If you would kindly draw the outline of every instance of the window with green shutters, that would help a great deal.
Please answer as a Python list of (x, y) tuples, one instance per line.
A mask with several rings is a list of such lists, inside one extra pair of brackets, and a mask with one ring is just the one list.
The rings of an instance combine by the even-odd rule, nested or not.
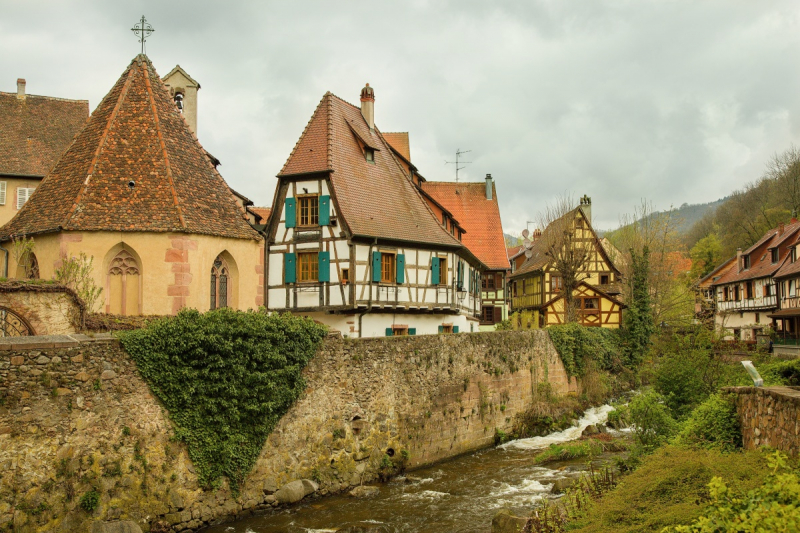
[(318, 274), (318, 280), (321, 282), (330, 282), (330, 253), (327, 251), (319, 251), (318, 266), (319, 269)]
[(378, 251), (373, 251), (372, 260), (372, 282), (380, 283), (381, 279), (381, 258), (382, 254)]
[(284, 216), (285, 214), (285, 226), (288, 228), (292, 228), (296, 227), (296, 198), (286, 198), (285, 203)]
[(440, 261), (438, 257), (433, 257), (431, 260), (431, 285), (438, 285), (440, 282)]
[(330, 195), (321, 195), (319, 199), (319, 225), (324, 226), (330, 225)]
[(405, 269), (405, 258), (404, 254), (397, 254), (396, 259), (396, 280), (397, 284), (403, 284), (405, 279), (404, 271)]
[(284, 279), (285, 283), (296, 283), (296, 253), (285, 253), (284, 256)]
[(463, 280), (464, 276), (464, 262), (459, 260), (457, 268), (457, 290), (462, 291), (464, 286)]

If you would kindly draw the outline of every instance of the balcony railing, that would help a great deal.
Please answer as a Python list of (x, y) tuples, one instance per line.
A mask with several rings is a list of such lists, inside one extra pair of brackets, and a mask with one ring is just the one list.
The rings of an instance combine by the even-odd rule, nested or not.
[(781, 300), (781, 308), (783, 309), (792, 308), (796, 308), (800, 307), (800, 297), (794, 296), (796, 297), (786, 297)]
[(516, 310), (522, 308), (537, 307), (541, 305), (541, 294), (535, 294), (533, 295), (525, 295), (512, 297), (512, 309)]
[(773, 308), (777, 306), (777, 297), (774, 295), (765, 297), (726, 301), (717, 301), (717, 307), (718, 311), (728, 311), (753, 310)]

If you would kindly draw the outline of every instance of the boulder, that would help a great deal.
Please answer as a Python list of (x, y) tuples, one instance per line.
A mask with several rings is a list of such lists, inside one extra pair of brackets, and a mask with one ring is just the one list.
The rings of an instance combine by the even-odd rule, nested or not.
[(349, 492), (349, 496), (360, 498), (369, 497), (373, 496), (378, 493), (380, 489), (375, 486), (358, 486)]
[(111, 521), (113, 522), (96, 521), (91, 526), (90, 533), (142, 533), (142, 530), (136, 522), (132, 521)]
[(295, 503), (303, 499), (306, 495), (314, 493), (318, 490), (318, 484), (311, 480), (304, 479), (293, 481), (281, 487), (274, 495), (276, 499), (279, 503)]
[(588, 436), (593, 435), (598, 433), (598, 428), (594, 425), (588, 425), (582, 432), (582, 436)]
[(305, 495), (313, 494), (319, 489), (319, 485), (315, 481), (307, 479), (301, 479), (305, 490)]
[(575, 484), (576, 480), (573, 478), (563, 478), (554, 480), (553, 485), (550, 492), (553, 494), (560, 494), (565, 492), (569, 488)]
[(527, 518), (519, 517), (512, 515), (508, 509), (502, 509), (496, 513), (492, 520), (492, 533), (521, 533), (524, 529), (527, 523)]

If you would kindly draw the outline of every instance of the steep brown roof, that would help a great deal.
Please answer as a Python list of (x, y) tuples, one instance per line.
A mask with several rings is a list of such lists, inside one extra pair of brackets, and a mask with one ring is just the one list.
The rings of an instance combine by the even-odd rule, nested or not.
[(486, 198), (486, 182), (473, 183), (439, 182), (428, 181), (421, 183), (422, 189), (452, 213), (466, 231), (461, 240), (489, 269), (509, 269), (510, 265), (506, 250), (496, 191), (493, 183), (491, 201)]
[(382, 134), (391, 147), (392, 147), (408, 161), (410, 161), (410, 145), (408, 132), (387, 132)]
[(250, 211), (261, 217), (262, 223), (266, 223), (270, 216), (271, 212), (271, 207), (253, 207), (249, 207)]
[[(775, 275), (787, 261), (791, 246), (795, 241), (800, 231), (800, 223), (796, 221), (782, 227), (774, 228), (765, 233), (755, 244), (743, 252), (741, 256), (750, 255), (750, 268), (741, 270), (740, 261), (734, 261), (733, 267), (729, 269), (711, 284), (715, 286), (747, 280), (769, 277)], [(778, 261), (774, 264), (771, 259), (771, 248), (778, 248)], [(785, 270), (783, 275), (789, 274)]]
[(87, 100), (72, 100), (32, 95), (26, 95), (24, 99), (18, 98), (16, 93), (0, 92), (0, 174), (35, 176), (43, 177), (85, 124), (89, 115), (89, 106)]
[[(333, 193), (346, 225), (354, 236), (380, 238), (460, 248), (464, 246), (440, 225), (419, 192), (407, 176), (378, 128), (370, 130), (358, 107), (348, 103), (329, 92), (324, 95), (279, 175), (283, 177), (319, 172), (329, 172)], [(374, 148), (374, 163), (366, 160), (364, 147)]]
[(244, 210), (237, 205), (234, 195), (207, 157), (205, 151), (191, 132), (149, 59), (143, 54), (134, 59), (99, 105), (82, 131), (44, 179), (36, 192), (11, 221), (0, 229), (0, 239), (7, 239), (10, 235), (32, 234), (62, 230), (73, 231), (138, 231), (194, 233), (236, 238), (257, 239), (258, 235), (246, 221)]

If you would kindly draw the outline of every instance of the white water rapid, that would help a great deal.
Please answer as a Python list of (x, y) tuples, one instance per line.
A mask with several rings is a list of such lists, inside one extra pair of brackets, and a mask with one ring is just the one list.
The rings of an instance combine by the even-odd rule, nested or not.
[(608, 413), (614, 410), (614, 407), (607, 405), (587, 409), (576, 425), (559, 432), (552, 433), (545, 436), (522, 439), (511, 441), (500, 446), (503, 449), (538, 449), (546, 448), (552, 444), (558, 444), (578, 439), (587, 426), (597, 424), (603, 424), (607, 421)]

